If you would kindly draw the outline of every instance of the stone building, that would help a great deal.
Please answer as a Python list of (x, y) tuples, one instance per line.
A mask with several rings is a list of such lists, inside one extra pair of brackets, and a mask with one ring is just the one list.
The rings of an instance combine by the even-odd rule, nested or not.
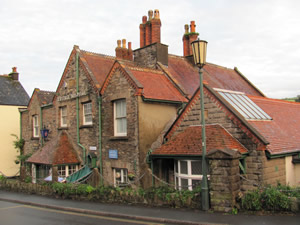
[[(279, 184), (299, 185), (300, 178), (299, 173), (299, 132), (300, 104), (277, 100), (261, 96), (255, 96), (240, 92), (210, 87), (209, 82), (204, 85), (204, 95), (205, 118), (207, 137), (207, 153), (210, 183), (210, 196), (212, 209), (220, 211), (229, 211), (236, 205), (236, 200), (241, 193), (268, 184), (274, 185)], [(173, 184), (180, 189), (192, 189), (200, 183), (202, 178), (201, 171), (202, 146), (200, 110), (200, 94), (199, 89), (164, 136), (165, 143), (152, 151), (151, 158), (155, 172), (159, 177)]]
[[(181, 164), (190, 165), (201, 158), (201, 147), (198, 142), (201, 134), (196, 126), (200, 124), (199, 115), (199, 77), (198, 68), (194, 66), (190, 44), (198, 38), (195, 21), (184, 27), (183, 42), (183, 57), (169, 54), (167, 45), (161, 43), (161, 23), (158, 9), (154, 13), (149, 10), (148, 17), (144, 16), (140, 25), (140, 48), (133, 50), (129, 41), (126, 47), (126, 40), (118, 40), (115, 57), (80, 50), (79, 46), (74, 46), (53, 99), (49, 102), (35, 104), (34, 93), (27, 112), (22, 113), (23, 128), (22, 132), (26, 133), (25, 152), (34, 154), (27, 161), (33, 165), (47, 164), (53, 175), (66, 176), (81, 168), (94, 168), (94, 173), (100, 177), (99, 182), (109, 185), (121, 186), (130, 184), (148, 187), (152, 185), (152, 173), (182, 189), (182, 183), (193, 184), (193, 180), (177, 173), (175, 168)], [(280, 128), (290, 132), (290, 130), (281, 126), (284, 116), (275, 113), (277, 107), (287, 107), (286, 113), (290, 113), (297, 119), (299, 115), (295, 110), (300, 105), (269, 99), (257, 88), (236, 68), (230, 69), (210, 63), (204, 65), (205, 101), (205, 114), (208, 126), (210, 148), (209, 149), (212, 193), (212, 206), (216, 205), (221, 192), (226, 191), (226, 206), (234, 204), (234, 200), (239, 192), (253, 188), (253, 184), (274, 183), (278, 180), (283, 183), (287, 182), (287, 164), (289, 160), (289, 170), (295, 165), (290, 163), (299, 160), (295, 156), (300, 149), (294, 138), (288, 139), (289, 133), (284, 140), (277, 137)], [(241, 98), (248, 98), (252, 105), (265, 116), (261, 118), (246, 117), (229, 99), (228, 94), (233, 95), (232, 99)], [(49, 135), (46, 139), (39, 137), (33, 137), (35, 114), (39, 118), (40, 126), (49, 130)], [(285, 145), (287, 140), (294, 143), (292, 148), (273, 148), (273, 146)], [(201, 178), (201, 172), (197, 171), (195, 185)], [(269, 130), (278, 129), (276, 135)], [(286, 154), (291, 154), (290, 159), (286, 159)], [(270, 105), (278, 105), (271, 110)], [(42, 154), (53, 155), (48, 158)], [(66, 147), (59, 144), (66, 142)], [(181, 137), (179, 142), (175, 137)], [(194, 143), (192, 148), (189, 141)]]

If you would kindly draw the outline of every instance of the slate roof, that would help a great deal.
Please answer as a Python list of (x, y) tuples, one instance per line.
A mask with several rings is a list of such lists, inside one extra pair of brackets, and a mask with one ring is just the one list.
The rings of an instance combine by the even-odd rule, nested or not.
[(55, 92), (48, 91), (38, 90), (37, 95), (38, 99), (40, 103), (40, 105), (44, 105), (52, 103), (52, 101), (55, 95)]
[[(175, 156), (202, 156), (202, 126), (190, 126), (163, 145), (159, 148), (153, 151), (151, 155), (155, 155), (160, 156), (164, 155)], [(220, 125), (215, 124), (213, 125), (206, 125), (206, 131), (207, 153), (213, 150), (235, 150), (241, 153), (247, 153), (247, 149), (241, 144), (224, 128)]]
[(40, 150), (39, 150), (32, 155), (27, 161), (28, 162), (38, 164), (55, 165), (72, 164), (76, 164), (80, 163), (80, 161), (76, 153), (74, 146), (66, 133), (64, 131), (52, 139)]
[[(243, 92), (255, 96), (263, 96), (263, 94), (249, 81), (236, 69), (230, 69), (213, 64), (208, 63), (204, 66), (203, 79), (208, 85), (213, 88), (217, 88)], [(194, 93), (199, 86), (199, 75), (198, 68), (192, 64), (187, 58), (173, 55), (169, 55), (168, 66), (160, 65), (162, 68), (181, 89), (187, 95), (191, 98)]]
[(27, 93), (21, 84), (18, 80), (14, 80), (7, 75), (0, 75), (0, 105), (6, 105), (23, 106), (27, 106), (27, 105), (29, 101), (29, 97)]
[(247, 96), (269, 115), (272, 117), (272, 120), (252, 121), (248, 121), (251, 125), (267, 139), (271, 143), (267, 146), (267, 150), (273, 155), (300, 151), (300, 103), (290, 102), (286, 101), (254, 96)]

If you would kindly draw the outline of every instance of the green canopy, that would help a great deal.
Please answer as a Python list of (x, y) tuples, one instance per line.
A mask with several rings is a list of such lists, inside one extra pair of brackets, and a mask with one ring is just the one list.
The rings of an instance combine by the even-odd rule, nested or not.
[(89, 176), (92, 172), (92, 171), (89, 167), (85, 165), (84, 167), (83, 167), (79, 170), (72, 174), (66, 178), (67, 183), (78, 183), (82, 181)]

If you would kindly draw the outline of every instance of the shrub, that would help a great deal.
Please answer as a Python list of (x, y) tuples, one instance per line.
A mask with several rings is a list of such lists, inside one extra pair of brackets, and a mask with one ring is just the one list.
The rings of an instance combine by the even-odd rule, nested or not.
[(242, 208), (246, 210), (257, 211), (261, 210), (274, 211), (286, 211), (290, 210), (291, 206), (291, 197), (293, 191), (292, 190), (287, 192), (282, 191), (282, 189), (289, 189), (288, 187), (284, 187), (280, 185), (276, 187), (268, 186), (264, 188), (259, 189), (246, 193), (242, 199)]

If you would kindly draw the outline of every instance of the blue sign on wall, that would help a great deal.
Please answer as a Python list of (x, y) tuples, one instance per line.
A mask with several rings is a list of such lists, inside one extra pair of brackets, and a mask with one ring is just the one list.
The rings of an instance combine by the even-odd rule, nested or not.
[(118, 159), (118, 150), (115, 150), (109, 149), (109, 158), (112, 159)]

